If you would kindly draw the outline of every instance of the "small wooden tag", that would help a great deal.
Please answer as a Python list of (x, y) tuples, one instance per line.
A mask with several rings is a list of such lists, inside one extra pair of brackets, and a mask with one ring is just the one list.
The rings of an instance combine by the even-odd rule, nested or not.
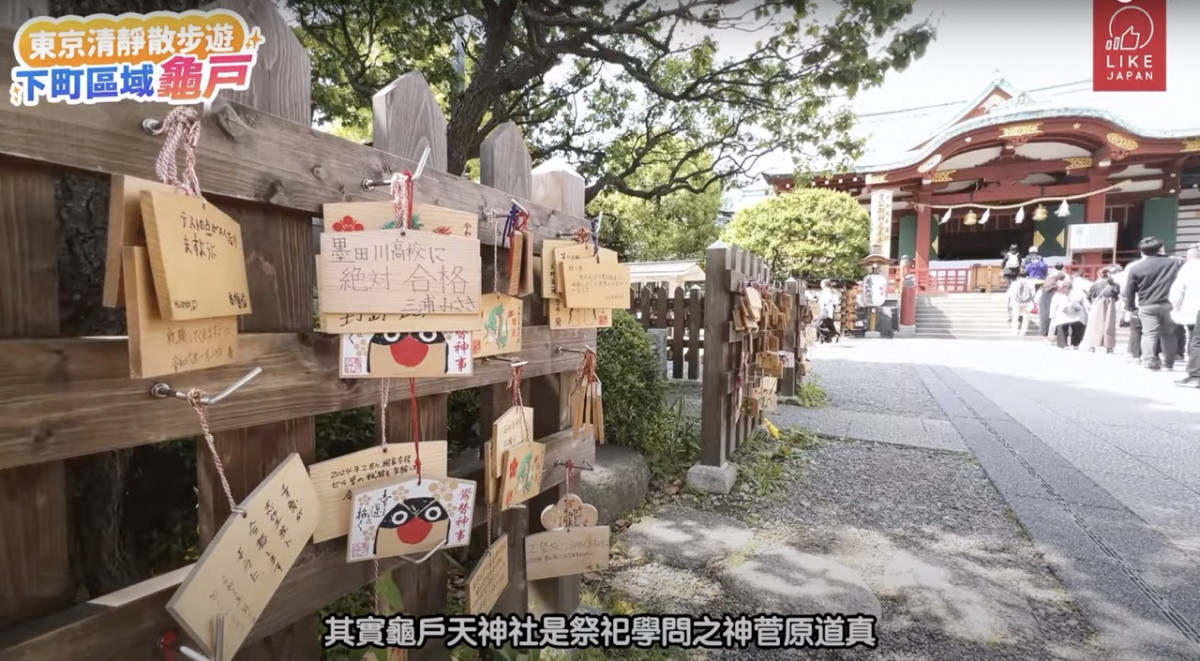
[(534, 290), (534, 256), (533, 252), (535, 240), (534, 235), (530, 232), (522, 232), (523, 238), (523, 252), (517, 296), (524, 297), (533, 294)]
[(527, 580), (540, 580), (597, 571), (609, 568), (611, 533), (609, 526), (583, 526), (550, 531), (529, 535), (525, 538)]
[(517, 229), (512, 234), (509, 240), (509, 261), (505, 275), (505, 294), (516, 297), (520, 295), (522, 280), (522, 272), (525, 250), (525, 234)]
[(147, 245), (142, 218), (140, 193), (144, 190), (156, 191), (165, 194), (178, 194), (176, 187), (168, 184), (126, 176), (115, 175), (111, 177), (105, 271), (102, 302), (104, 307), (117, 308), (125, 306), (125, 289), (122, 262), (123, 248)]
[(601, 382), (598, 380), (592, 384), (592, 391), (591, 395), (592, 403), (592, 421), (596, 442), (603, 445), (605, 442), (601, 388)]
[(571, 493), (565, 495), (555, 504), (545, 508), (540, 517), (540, 521), (545, 529), (550, 530), (572, 527), (587, 526), (594, 526), (598, 521), (598, 510), (592, 505), (584, 503), (578, 495)]
[(472, 340), (470, 331), (453, 332), (426, 332), (360, 333), (339, 335), (339, 378), (389, 378), (471, 376), (473, 372)]
[(578, 438), (578, 435), (584, 424), (586, 395), (582, 386), (575, 389), (570, 396), (571, 403), (573, 439)]
[(347, 542), (347, 562), (392, 557), (423, 555), (437, 548), (455, 548), (469, 545), (474, 511), (476, 482), (441, 477), (399, 480), (386, 484), (354, 490), (349, 534)]
[(530, 443), (534, 442), (533, 433), (533, 423), (534, 409), (530, 407), (510, 407), (492, 425), (492, 440), (493, 454), (490, 473), (494, 478), (500, 478), (503, 472), (503, 466), (504, 456), (507, 451), (524, 443)]
[(471, 614), (486, 614), (493, 608), (509, 583), (509, 547), (507, 534), (502, 534), (487, 550), (467, 579), (466, 586), (466, 613)]
[(499, 293), (488, 293), (482, 296), (481, 303), (482, 330), (472, 333), (472, 359), (521, 351), (523, 301), (519, 298)]
[(514, 446), (504, 453), (504, 464), (501, 479), (501, 495), (500, 502), (502, 511), (523, 503), (540, 493), (545, 447), (544, 443), (530, 442)]

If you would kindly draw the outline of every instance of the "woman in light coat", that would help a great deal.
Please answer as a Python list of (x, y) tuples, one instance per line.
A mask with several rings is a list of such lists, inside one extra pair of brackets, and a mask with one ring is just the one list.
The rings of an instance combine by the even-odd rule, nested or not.
[(1115, 273), (1112, 269), (1120, 267), (1109, 267), (1100, 270), (1098, 279), (1089, 289), (1087, 296), (1090, 305), (1083, 342), (1090, 352), (1095, 352), (1097, 348), (1103, 347), (1109, 355), (1114, 352), (1117, 320), (1120, 315), (1119, 298), (1121, 289), (1114, 278)]
[(1050, 325), (1056, 330), (1057, 347), (1066, 349), (1068, 342), (1068, 336), (1072, 348), (1077, 350), (1082, 342), (1085, 331), (1089, 306), (1085, 292), (1073, 286), (1070, 277), (1065, 277), (1059, 280), (1057, 290), (1052, 297), (1050, 307)]

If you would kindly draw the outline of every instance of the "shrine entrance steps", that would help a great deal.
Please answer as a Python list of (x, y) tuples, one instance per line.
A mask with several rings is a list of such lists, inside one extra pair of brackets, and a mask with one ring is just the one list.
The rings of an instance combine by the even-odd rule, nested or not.
[[(1021, 337), (1014, 336), (1008, 321), (1006, 293), (954, 293), (950, 294), (922, 295), (917, 296), (916, 315), (916, 337), (923, 338), (985, 340), (1032, 341), (1040, 339), (1035, 315), (1028, 327), (1025, 335)], [(1117, 347), (1124, 347), (1128, 337), (1128, 328), (1118, 328)]]

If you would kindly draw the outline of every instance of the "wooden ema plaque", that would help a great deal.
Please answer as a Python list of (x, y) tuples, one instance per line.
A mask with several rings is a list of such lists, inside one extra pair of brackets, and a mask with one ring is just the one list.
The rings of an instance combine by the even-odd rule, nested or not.
[(141, 208), (160, 313), (164, 319), (174, 321), (234, 316), (252, 313), (240, 224), (204, 199), (181, 194), (144, 190), (140, 192)]
[(127, 291), (125, 301), (131, 378), (146, 378), (215, 367), (235, 363), (237, 356), (237, 317), (165, 321), (159, 315), (157, 299), (154, 295), (149, 255), (145, 247), (125, 247), (120, 262), (125, 273), (123, 279)]
[(473, 372), (472, 339), (469, 331), (445, 332), (424, 331), (364, 334), (345, 334), (340, 336), (339, 359), (339, 378), (405, 378), (459, 376), (470, 376)]
[(487, 293), (481, 297), (482, 308), (481, 317), (482, 329), (472, 333), (472, 359), (521, 351), (523, 301), (519, 298), (499, 293)]
[(603, 570), (609, 566), (611, 532), (608, 526), (582, 526), (528, 535), (525, 539), (527, 581), (540, 580)]
[(435, 550), (468, 546), (472, 527), (476, 487), (475, 482), (442, 477), (424, 477), (421, 481), (410, 479), (354, 490), (349, 533), (347, 543), (347, 561), (352, 562), (382, 558), (423, 555)]
[(150, 191), (166, 194), (175, 194), (179, 191), (172, 185), (132, 177), (113, 175), (111, 181), (109, 207), (109, 222), (107, 234), (105, 276), (103, 287), (102, 304), (106, 307), (119, 308), (125, 305), (125, 289), (122, 263), (123, 249), (127, 247), (147, 245), (142, 218), (140, 192)]
[(421, 232), (399, 232), (394, 229), (322, 234), (318, 276), (319, 305), (322, 313), (429, 314), (480, 315), (482, 270), (479, 241), (472, 239)]
[(589, 308), (628, 309), (630, 294), (630, 272), (627, 264), (598, 264), (590, 260), (562, 262), (560, 269), (562, 275), (564, 288), (563, 295), (567, 308)]
[(224, 641), (223, 658), (232, 659), (306, 545), (318, 523), (319, 511), (316, 494), (300, 456), (293, 452), (240, 504), (246, 515), (231, 514), (168, 603), (166, 609), (208, 657), (215, 657), (215, 616), (224, 615)]
[(545, 444), (534, 442), (517, 444), (504, 453), (504, 463), (501, 478), (501, 511), (521, 504), (539, 494), (545, 450)]
[(493, 608), (509, 582), (509, 552), (508, 537), (505, 533), (490, 546), (468, 578), (466, 584), (466, 613), (471, 614), (486, 614)]
[(533, 259), (533, 250), (535, 238), (532, 233), (518, 230), (513, 232), (504, 242), (504, 247), (508, 249), (509, 257), (504, 266), (503, 291), (510, 296), (523, 297), (532, 294), (534, 289)]
[[(492, 440), (486, 445), (487, 453), (485, 464), (491, 468), (485, 472), (485, 483), (488, 502), (494, 502), (497, 498), (504, 464), (505, 452), (521, 444), (533, 442), (533, 419), (534, 409), (530, 407), (511, 407), (492, 424)], [(525, 418), (522, 422), (522, 412)]]
[[(415, 476), (415, 446), (410, 443), (394, 443), (386, 447), (376, 446), (313, 464), (307, 469), (318, 498), (320, 517), (313, 534), (314, 544), (347, 535), (350, 525), (350, 510), (353, 490), (382, 484)], [(423, 476), (444, 477), (447, 473), (447, 441), (422, 441), (420, 447)]]
[[(333, 203), (323, 205), (323, 228), (325, 232), (339, 232), (398, 229), (393, 203), (389, 200), (351, 203)], [(413, 204), (412, 230), (471, 238), (477, 238), (478, 218), (476, 214), (423, 204)]]

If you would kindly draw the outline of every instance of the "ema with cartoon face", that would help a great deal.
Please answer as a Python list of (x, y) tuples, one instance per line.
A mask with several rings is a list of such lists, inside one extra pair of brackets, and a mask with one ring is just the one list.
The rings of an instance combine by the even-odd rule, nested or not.
[(414, 497), (400, 501), (386, 513), (379, 525), (374, 542), (374, 557), (392, 557), (424, 552), (440, 544), (449, 542), (450, 525), (449, 514), (440, 501), (431, 497)]
[(393, 365), (403, 368), (413, 368), (435, 362), (443, 367), (446, 372), (450, 371), (450, 353), (446, 336), (440, 332), (423, 331), (419, 332), (376, 333), (371, 336), (367, 359), (367, 372), (385, 374), (392, 371), (387, 367)]

